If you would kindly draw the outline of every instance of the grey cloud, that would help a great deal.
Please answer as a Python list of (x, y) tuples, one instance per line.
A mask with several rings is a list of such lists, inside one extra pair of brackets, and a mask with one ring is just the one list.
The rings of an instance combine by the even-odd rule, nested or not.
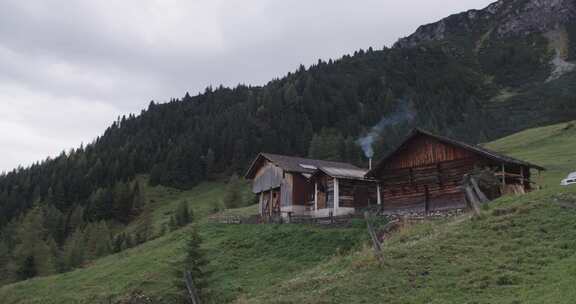
[[(16, 135), (0, 131), (0, 160), (0, 171), (36, 160), (93, 139), (118, 113), (137, 112), (151, 100), (164, 101), (183, 95), (187, 91), (195, 94), (210, 85), (262, 84), (297, 68), (299, 64), (309, 65), (321, 58), (325, 60), (371, 46), (378, 49), (415, 30), (417, 26), (466, 9), (481, 8), (489, 4), (491, 0), (443, 0), (433, 1), (411, 0), (314, 1), (232, 0), (169, 0), (163, 1), (141, 0), (110, 1), (102, 0), (56, 0), (34, 1), (0, 0), (0, 119), (5, 126), (12, 126)], [(46, 138), (46, 129), (59, 134), (30, 146), (30, 138)], [(68, 121), (57, 122), (63, 106), (69, 106)], [(31, 115), (22, 112), (37, 110), (30, 103), (38, 103), (43, 115)], [(17, 88), (8, 93), (1, 91), (5, 87)], [(4, 118), (1, 113), (21, 112)], [(23, 150), (33, 152), (21, 153), (22, 159), (14, 159)], [(25, 106), (13, 107), (15, 101)]]

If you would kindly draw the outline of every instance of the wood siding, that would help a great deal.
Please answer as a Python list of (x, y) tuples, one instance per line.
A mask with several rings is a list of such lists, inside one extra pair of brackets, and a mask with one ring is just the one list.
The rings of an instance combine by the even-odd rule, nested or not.
[(373, 182), (369, 182), (357, 180), (353, 180), (339, 179), (339, 190), (340, 198), (339, 203), (340, 207), (355, 208), (365, 208), (372, 204), (376, 204), (377, 196), (377, 184)]
[(332, 209), (334, 208), (334, 179), (331, 177), (326, 176), (326, 184), (327, 204), (327, 208)]
[(445, 144), (434, 138), (422, 135), (420, 135), (412, 140), (401, 150), (397, 152), (394, 156), (387, 160), (385, 167), (387, 169), (391, 169), (417, 167), (448, 161), (475, 157), (476, 154), (464, 149), (454, 146)]
[(292, 192), (292, 201), (294, 205), (308, 205), (313, 199), (314, 188), (314, 184), (310, 182), (307, 178), (300, 174), (291, 174), (292, 178), (293, 185)]
[(258, 169), (258, 170), (252, 183), (252, 189), (253, 193), (258, 193), (281, 187), (283, 180), (283, 171), (282, 169), (267, 161)]
[(389, 159), (377, 177), (380, 181), (383, 207), (384, 211), (395, 211), (402, 210), (418, 212), (431, 212), (466, 207), (465, 195), (461, 187), (461, 183), (465, 174), (472, 172), (476, 166), (481, 166), (485, 161), (469, 151), (453, 146), (442, 143), (435, 139), (424, 136), (420, 136), (407, 144), (405, 148)]
[(281, 205), (283, 207), (287, 207), (292, 205), (293, 203), (293, 186), (292, 179), (290, 174), (286, 174), (285, 177), (282, 182), (281, 187), (280, 193)]

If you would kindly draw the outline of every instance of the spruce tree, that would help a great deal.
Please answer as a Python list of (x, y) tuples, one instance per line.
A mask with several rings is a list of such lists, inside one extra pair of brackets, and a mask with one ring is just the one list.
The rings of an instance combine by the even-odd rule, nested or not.
[(231, 177), (227, 185), (225, 195), (223, 199), (223, 203), (226, 208), (231, 209), (241, 207), (243, 204), (242, 191), (241, 193), (242, 183), (237, 174), (231, 175)]
[(82, 266), (85, 260), (85, 238), (84, 234), (82, 230), (78, 229), (72, 235), (68, 237), (64, 246), (62, 256), (64, 268), (66, 270), (71, 270), (78, 267)]
[(202, 240), (195, 226), (191, 228), (184, 250), (184, 258), (181, 263), (178, 264), (176, 271), (175, 285), (181, 292), (182, 298), (187, 299), (186, 285), (184, 283), (184, 279), (186, 272), (190, 273), (192, 278), (193, 284), (201, 300), (206, 300), (208, 295), (207, 291), (209, 275), (210, 274), (207, 268), (209, 262), (203, 249), (201, 248)]
[(153, 223), (152, 213), (149, 207), (145, 207), (144, 211), (142, 212), (140, 220), (141, 220), (140, 224), (137, 227), (135, 235), (135, 242), (138, 244), (144, 243), (153, 237), (154, 230)]
[(52, 254), (46, 240), (47, 232), (43, 225), (43, 218), (41, 209), (35, 206), (31, 211), (26, 214), (23, 219), (17, 230), (17, 238), (18, 242), (14, 250), (15, 264), (16, 270), (19, 279), (26, 279), (31, 277), (28, 275), (47, 275), (55, 273), (56, 269), (55, 257)]
[(188, 202), (186, 201), (181, 201), (178, 206), (175, 213), (175, 218), (176, 224), (178, 227), (182, 227), (192, 222), (192, 218), (193, 216), (191, 211), (188, 206)]

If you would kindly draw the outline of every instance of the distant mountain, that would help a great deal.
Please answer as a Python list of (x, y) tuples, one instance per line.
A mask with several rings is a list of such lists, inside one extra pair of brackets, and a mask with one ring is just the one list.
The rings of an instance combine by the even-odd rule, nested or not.
[(576, 101), (575, 75), (576, 67), (576, 2), (572, 0), (501, 0), (490, 5), (482, 10), (472, 10), (450, 16), (435, 23), (422, 26), (413, 34), (398, 41), (393, 47), (401, 49), (420, 48), (440, 48), (445, 53), (459, 59), (460, 64), (484, 76), (486, 89), (496, 89), (489, 98), (482, 103), (482, 109), (491, 125), (485, 133), (491, 138), (537, 125), (542, 125), (574, 118)]
[(123, 194), (134, 189), (128, 183), (138, 174), (149, 174), (151, 183), (189, 189), (202, 180), (242, 172), (257, 153), (263, 151), (347, 161), (362, 165), (366, 163), (358, 139), (368, 151), (371, 143), (377, 159), (393, 147), (410, 128), (416, 126), (474, 143), (490, 140), (530, 127), (576, 119), (576, 26), (574, 1), (564, 0), (511, 0), (497, 2), (482, 10), (474, 10), (454, 15), (432, 24), (420, 27), (413, 35), (399, 40), (393, 48), (381, 50), (361, 50), (333, 61), (320, 61), (307, 69), (303, 67), (262, 87), (209, 88), (202, 94), (175, 99), (163, 104), (153, 103), (138, 116), (122, 117), (105, 131), (94, 143), (53, 159), (0, 176), (0, 228), (35, 204), (51, 205), (68, 215), (76, 206), (84, 206), (87, 221), (105, 220), (130, 221), (132, 196)]

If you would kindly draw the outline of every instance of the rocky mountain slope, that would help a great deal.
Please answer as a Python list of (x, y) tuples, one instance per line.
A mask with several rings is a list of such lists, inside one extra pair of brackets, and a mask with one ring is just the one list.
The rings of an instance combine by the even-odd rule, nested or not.
[(421, 26), (415, 33), (398, 41), (395, 46), (403, 48), (416, 46), (424, 43), (449, 39), (464, 32), (472, 33), (479, 32), (492, 35), (497, 39), (520, 37), (525, 37), (531, 34), (539, 34), (558, 29), (574, 21), (576, 17), (576, 2), (569, 0), (500, 0), (481, 10), (471, 10), (448, 17), (435, 23)]

